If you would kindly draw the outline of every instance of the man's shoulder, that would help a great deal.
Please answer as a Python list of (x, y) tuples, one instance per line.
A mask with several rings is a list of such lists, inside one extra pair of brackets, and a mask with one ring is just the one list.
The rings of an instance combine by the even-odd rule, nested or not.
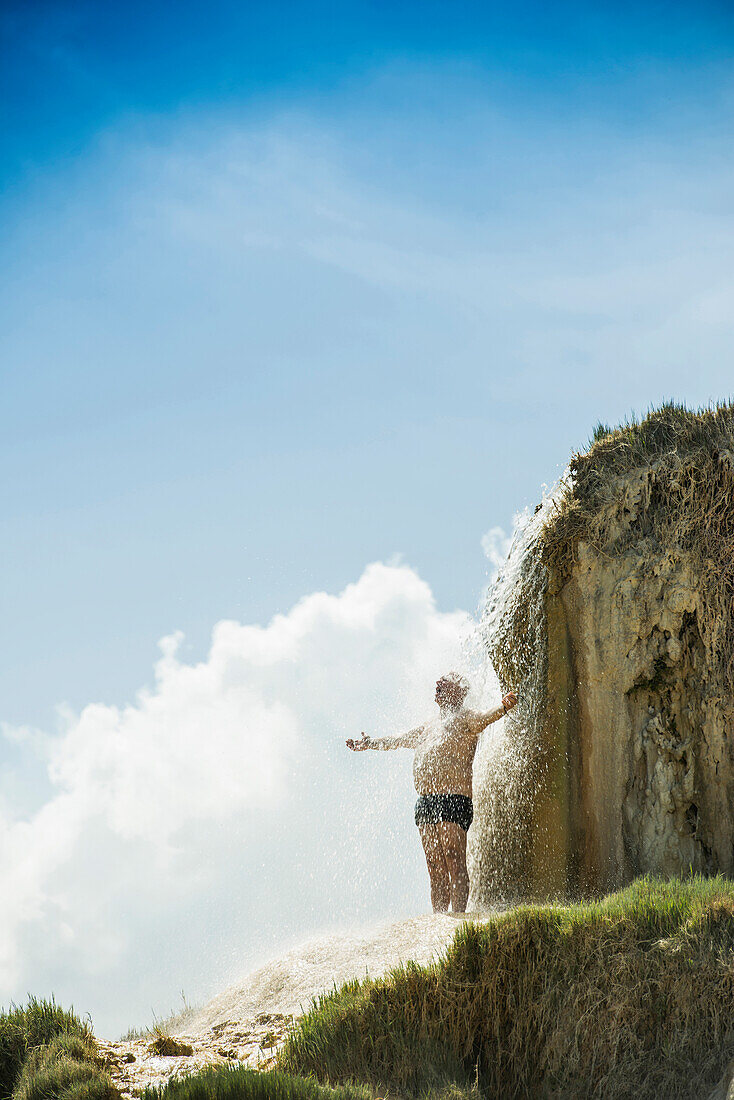
[(461, 717), (467, 728), (473, 731), (475, 726), (481, 721), (482, 717), (481, 713), (469, 708), (462, 708)]

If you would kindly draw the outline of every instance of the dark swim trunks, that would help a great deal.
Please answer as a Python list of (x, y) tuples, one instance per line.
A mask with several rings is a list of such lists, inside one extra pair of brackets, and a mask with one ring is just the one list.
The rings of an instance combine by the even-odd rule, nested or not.
[(415, 822), (417, 826), (425, 824), (436, 824), (441, 821), (456, 823), (467, 831), (473, 820), (473, 806), (471, 797), (458, 794), (446, 793), (419, 796), (415, 806)]

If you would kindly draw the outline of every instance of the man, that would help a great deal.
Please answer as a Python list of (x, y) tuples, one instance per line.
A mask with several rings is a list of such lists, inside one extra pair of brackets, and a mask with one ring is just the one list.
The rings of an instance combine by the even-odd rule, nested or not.
[(430, 877), (432, 906), (435, 912), (447, 912), (450, 902), (454, 913), (465, 912), (469, 893), (469, 880), (466, 862), (466, 836), (473, 817), (472, 792), (473, 761), (480, 733), (485, 727), (503, 717), (518, 701), (513, 691), (502, 699), (501, 705), (485, 713), (478, 713), (462, 707), (470, 685), (458, 673), (451, 673), (437, 680), (435, 700), (439, 708), (439, 717), (402, 735), (373, 739), (362, 733), (361, 740), (347, 739), (346, 744), (350, 750), (411, 748), (415, 750), (413, 770), (415, 786), (419, 796), (415, 808), (415, 821), (419, 829)]

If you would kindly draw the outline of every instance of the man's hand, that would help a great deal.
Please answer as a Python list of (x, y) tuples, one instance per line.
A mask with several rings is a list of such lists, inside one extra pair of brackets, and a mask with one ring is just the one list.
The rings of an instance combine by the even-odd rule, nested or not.
[(511, 692), (502, 698), (502, 703), (503, 709), (507, 712), (517, 705), (518, 699), (516, 692)]
[(347, 739), (346, 742), (347, 747), (353, 751), (361, 751), (370, 748), (370, 738), (363, 732), (360, 740), (351, 739)]

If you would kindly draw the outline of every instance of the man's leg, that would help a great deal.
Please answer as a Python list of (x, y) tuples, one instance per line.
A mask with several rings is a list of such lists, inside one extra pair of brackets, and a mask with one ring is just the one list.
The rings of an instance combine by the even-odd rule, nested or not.
[(465, 830), (456, 823), (441, 821), (437, 827), (439, 831), (440, 844), (447, 866), (450, 884), (450, 894), (453, 913), (465, 912), (469, 894), (469, 879), (466, 860), (466, 851), (467, 835)]
[(449, 874), (439, 838), (439, 824), (424, 824), (419, 826), (419, 830), (428, 868), (431, 890), (431, 901), (434, 912), (446, 912), (449, 906), (450, 896), (450, 889)]

